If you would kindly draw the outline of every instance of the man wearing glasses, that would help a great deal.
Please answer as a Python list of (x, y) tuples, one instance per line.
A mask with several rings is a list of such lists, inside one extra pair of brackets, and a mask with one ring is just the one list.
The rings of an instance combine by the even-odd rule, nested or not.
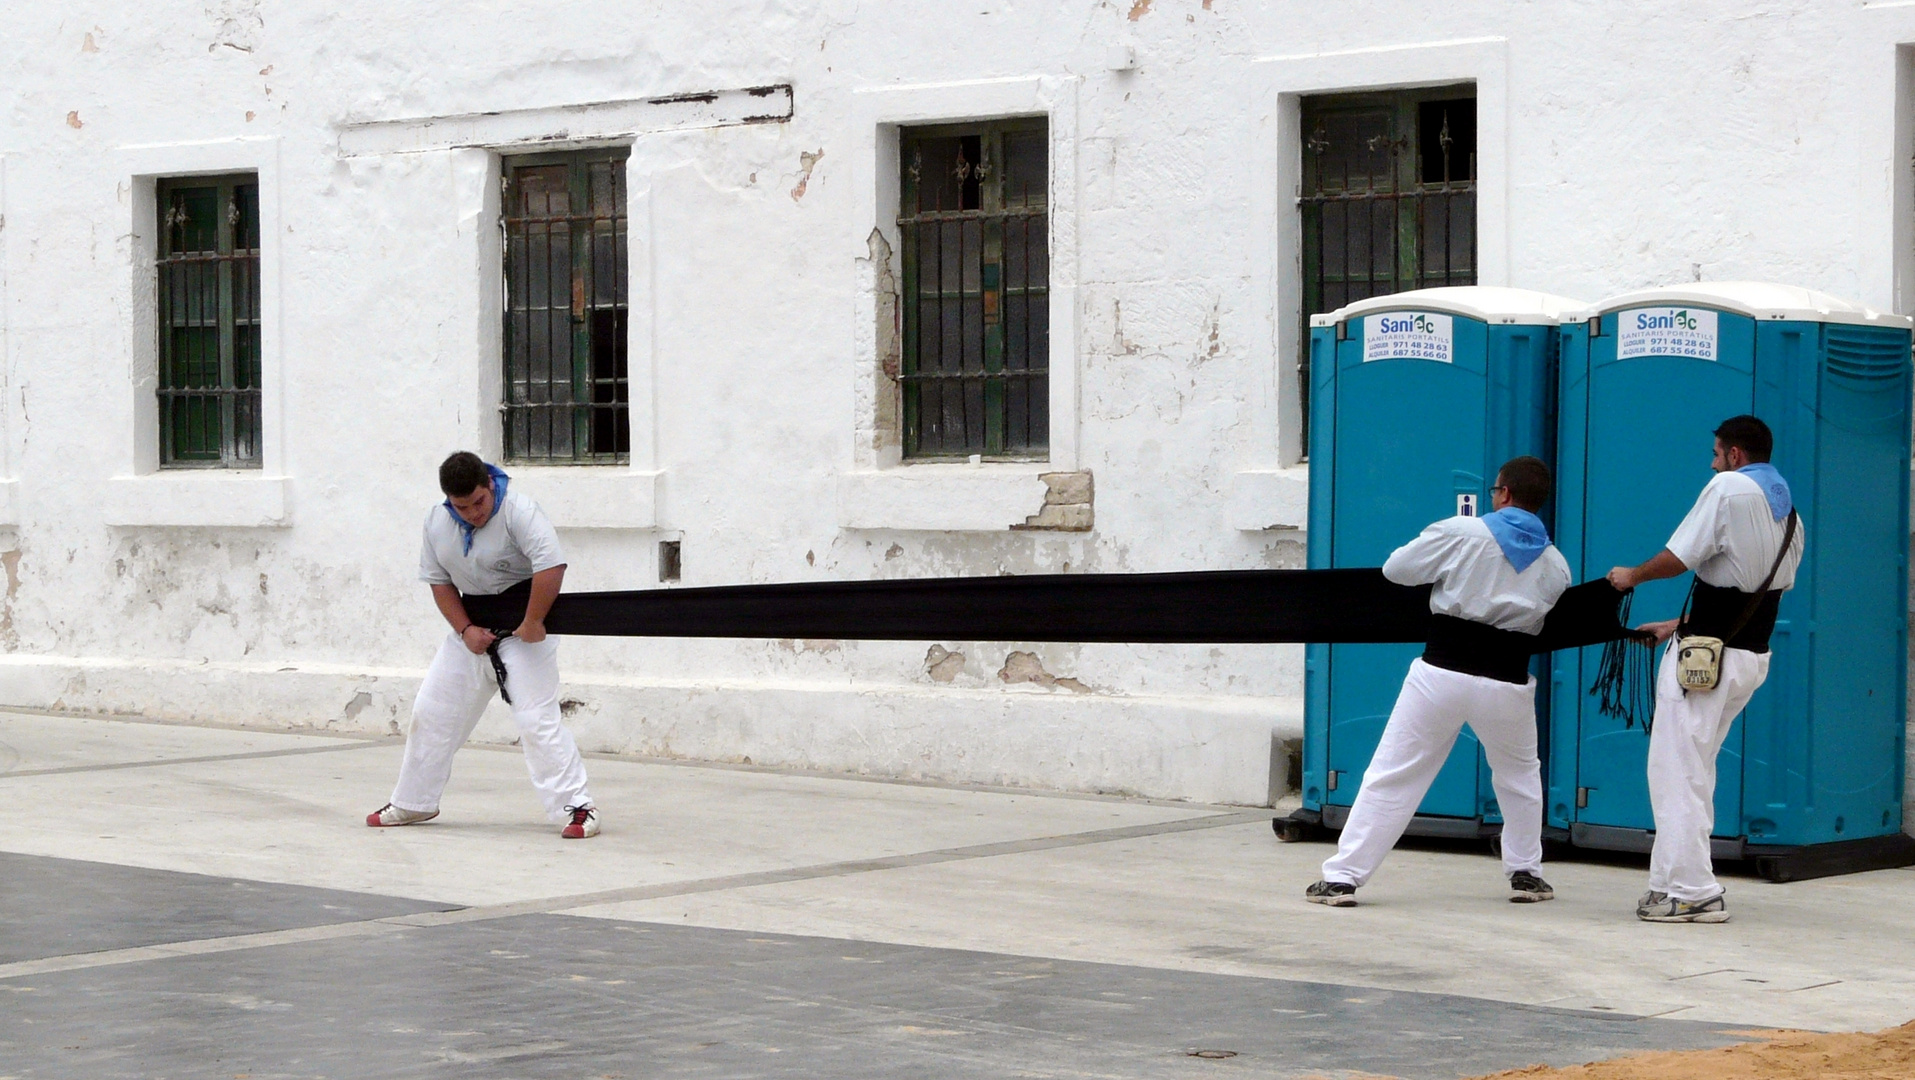
[(1535, 714), (1536, 681), (1529, 673), (1531, 645), (1570, 580), (1569, 568), (1537, 515), (1551, 494), (1552, 476), (1543, 461), (1526, 455), (1503, 464), (1491, 493), (1492, 512), (1484, 517), (1458, 516), (1436, 522), (1389, 557), (1382, 572), (1398, 585), (1431, 585), (1432, 627), (1423, 657), (1413, 661), (1340, 836), (1338, 852), (1323, 864), (1323, 879), (1306, 888), (1306, 900), (1331, 906), (1354, 906), (1356, 889), (1366, 884), (1407, 827), (1466, 722), (1483, 745), (1503, 820), (1502, 854), (1512, 902), (1531, 903), (1553, 899), (1553, 889), (1540, 877), (1543, 790)]

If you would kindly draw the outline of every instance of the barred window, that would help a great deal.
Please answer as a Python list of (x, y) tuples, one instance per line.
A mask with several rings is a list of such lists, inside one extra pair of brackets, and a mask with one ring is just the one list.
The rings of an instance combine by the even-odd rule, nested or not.
[(1426, 287), (1475, 284), (1476, 278), (1476, 141), (1474, 88), (1464, 85), (1406, 91), (1307, 98), (1302, 104), (1302, 186), (1301, 190), (1303, 293), (1300, 375), (1307, 424), (1309, 317), (1370, 297)]
[(227, 176), (166, 179), (157, 182), (158, 242), (156, 265), (159, 342), (158, 404), (161, 465), (168, 467), (260, 468), (261, 390), (259, 187), (253, 173)]
[(1040, 118), (905, 129), (900, 136), (901, 194), (899, 223), (903, 266), (903, 454), (916, 459), (960, 458), (975, 454), (999, 460), (1042, 458), (1048, 443), (1048, 313), (1047, 122)]
[(548, 463), (622, 463), (629, 460), (630, 444), (627, 339), (628, 282), (625, 162), (629, 151), (618, 148), (505, 158), (503, 172), (505, 310), (502, 414), (505, 456), (510, 461)]

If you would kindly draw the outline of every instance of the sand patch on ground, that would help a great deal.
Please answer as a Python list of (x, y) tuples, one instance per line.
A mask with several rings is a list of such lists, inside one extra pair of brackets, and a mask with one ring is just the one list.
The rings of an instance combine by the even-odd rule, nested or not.
[(1766, 1031), (1745, 1033), (1765, 1041), (1711, 1050), (1649, 1053), (1565, 1068), (1535, 1066), (1496, 1073), (1478, 1080), (1711, 1080), (1915, 1080), (1915, 1020), (1896, 1028), (1876, 1032), (1831, 1034), (1795, 1031)]

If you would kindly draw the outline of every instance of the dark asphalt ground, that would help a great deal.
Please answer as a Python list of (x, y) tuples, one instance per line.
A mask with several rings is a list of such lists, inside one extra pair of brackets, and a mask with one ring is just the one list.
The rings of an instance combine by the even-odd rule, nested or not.
[[(1737, 1041), (1723, 1026), (1524, 1006), (1462, 997), (850, 941), (537, 914), (437, 925), (391, 923), (450, 905), (23, 855), (0, 854), (0, 1080), (371, 1078), (851, 1078), (1467, 1076), (1534, 1063), (1571, 1064), (1643, 1050), (1718, 1046)], [(329, 940), (228, 942), (215, 952), (98, 955), (117, 950), (325, 926), (351, 931)], [(33, 970), (50, 957), (69, 970)]]

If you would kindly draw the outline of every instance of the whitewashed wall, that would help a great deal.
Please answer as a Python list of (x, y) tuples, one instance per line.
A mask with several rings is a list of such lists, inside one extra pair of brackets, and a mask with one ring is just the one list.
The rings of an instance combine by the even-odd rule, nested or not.
[[(655, 586), (657, 542), (682, 540), (685, 585), (1038, 571), (1143, 571), (1300, 566), (1303, 478), (1295, 467), (1296, 103), (1300, 94), (1473, 80), (1479, 93), (1483, 281), (1585, 297), (1703, 277), (1776, 279), (1909, 311), (1909, 5), (1700, 3), (1458, 5), (1160, 0), (864, 4), (709, 1), (653, 4), (22, 0), (0, 11), (0, 308), (6, 352), (0, 469), (0, 703), (351, 730), (397, 730), (441, 626), (414, 574), (419, 521), (436, 498), (433, 467), (452, 448), (498, 449), (497, 153), (528, 139), (631, 140), (635, 461), (630, 469), (513, 470), (565, 531), (574, 589)], [(564, 647), (568, 711), (587, 748), (1261, 804), (1283, 783), (1273, 744), (1300, 733), (1301, 650), (935, 642), (963, 659), (932, 667), (925, 643), (573, 641)], [(1049, 466), (905, 467), (879, 424), (884, 274), (896, 124), (1039, 112), (1052, 130), (1054, 460)], [(241, 169), (260, 173), (266, 250), (266, 467), (255, 475), (157, 473), (151, 427), (151, 176)], [(1045, 468), (1095, 474), (1094, 531), (1010, 531), (1043, 503)], [(700, 126), (743, 115), (726, 93), (704, 112), (645, 104), (658, 96), (790, 85), (788, 122)], [(511, 737), (497, 715), (481, 734)]]

